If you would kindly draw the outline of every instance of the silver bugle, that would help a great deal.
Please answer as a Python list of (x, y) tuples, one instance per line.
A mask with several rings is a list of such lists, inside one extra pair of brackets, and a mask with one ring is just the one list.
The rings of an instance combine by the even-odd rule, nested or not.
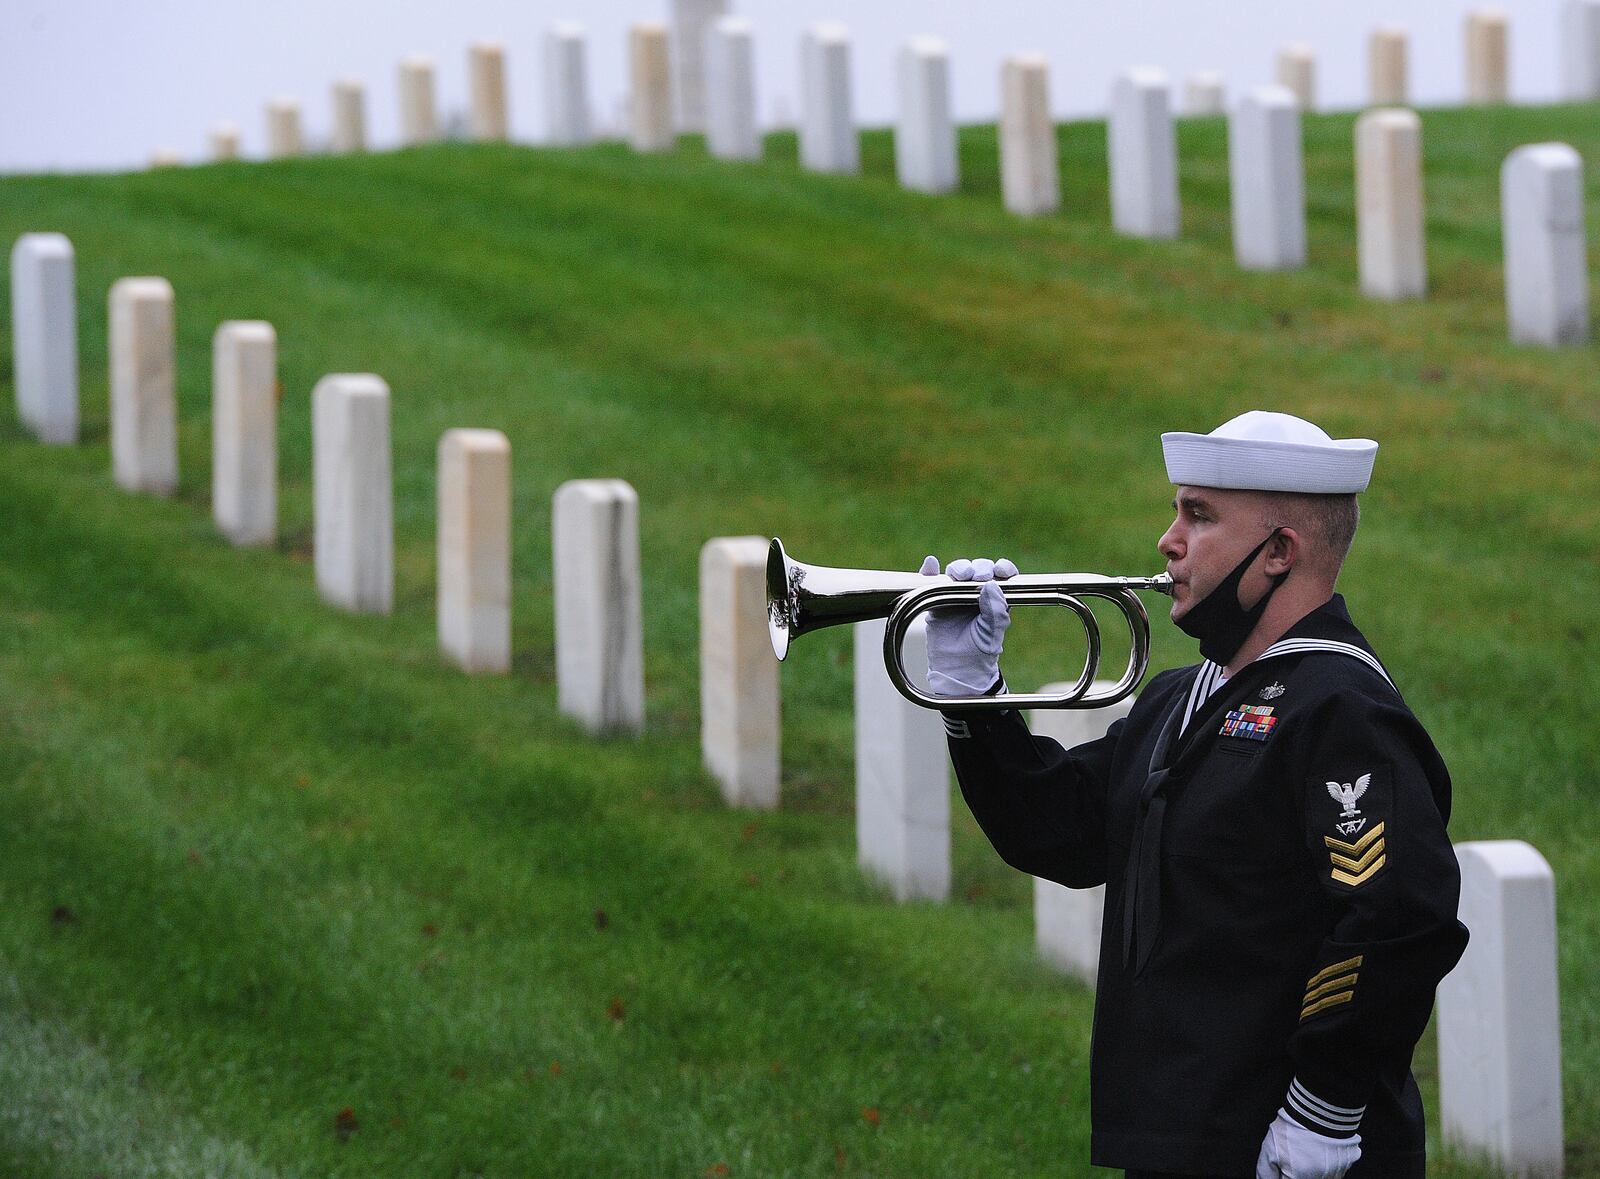
[[(919, 706), (950, 712), (1031, 708), (1097, 708), (1113, 704), (1130, 694), (1144, 676), (1149, 661), (1149, 621), (1138, 591), (1172, 593), (1172, 580), (1166, 573), (1146, 578), (1079, 573), (1018, 575), (998, 583), (1010, 605), (1059, 605), (1071, 611), (1084, 626), (1088, 650), (1083, 671), (1069, 690), (1062, 693), (1007, 693), (974, 697), (936, 697), (918, 688), (906, 675), (900, 653), (905, 635), (917, 615), (946, 606), (974, 607), (983, 583), (897, 571), (848, 569), (805, 564), (791, 559), (777, 537), (769, 548), (766, 576), (769, 632), (776, 657), (783, 661), (794, 638), (827, 627), (885, 617), (884, 658), (889, 679), (903, 696)], [(1099, 623), (1084, 599), (1101, 599), (1118, 607), (1130, 629), (1131, 647), (1128, 665), (1113, 687), (1091, 692), (1099, 670), (1101, 647)]]

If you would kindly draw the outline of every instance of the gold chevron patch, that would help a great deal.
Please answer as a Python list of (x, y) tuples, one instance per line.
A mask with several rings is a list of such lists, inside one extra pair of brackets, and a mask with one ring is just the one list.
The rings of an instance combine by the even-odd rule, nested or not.
[(1354, 888), (1364, 883), (1384, 867), (1386, 860), (1384, 832), (1385, 824), (1380, 822), (1353, 844), (1328, 835), (1323, 838), (1329, 849), (1332, 881)]
[(1309, 979), (1307, 985), (1308, 992), (1332, 976), (1357, 970), (1364, 963), (1364, 955), (1358, 955), (1352, 958), (1332, 965), (1320, 971)]
[(1321, 1011), (1348, 1003), (1353, 1001), (1355, 988), (1364, 956), (1360, 955), (1326, 967), (1308, 980), (1301, 1016), (1301, 1021)]

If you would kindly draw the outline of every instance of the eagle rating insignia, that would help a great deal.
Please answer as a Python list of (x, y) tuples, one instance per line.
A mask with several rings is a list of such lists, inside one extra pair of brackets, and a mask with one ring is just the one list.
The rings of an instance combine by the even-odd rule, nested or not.
[[(1386, 766), (1369, 764), (1371, 768), (1352, 766), (1325, 767), (1325, 772), (1314, 775), (1312, 784), (1319, 784), (1339, 808), (1331, 824), (1334, 834), (1323, 834), (1322, 840), (1329, 857), (1327, 868), (1332, 882), (1352, 889), (1362, 886), (1383, 870), (1387, 863), (1387, 824), (1393, 817), (1383, 774), (1388, 772)], [(1348, 773), (1353, 781), (1341, 781)], [(1365, 811), (1359, 804), (1366, 801)]]
[(1358, 777), (1354, 784), (1327, 781), (1326, 786), (1332, 798), (1343, 806), (1343, 818), (1349, 819), (1362, 814), (1354, 805), (1367, 790), (1373, 775), (1369, 772)]

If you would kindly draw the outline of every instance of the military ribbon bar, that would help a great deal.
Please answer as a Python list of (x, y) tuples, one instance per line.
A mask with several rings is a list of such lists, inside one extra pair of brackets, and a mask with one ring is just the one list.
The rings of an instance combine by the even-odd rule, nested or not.
[(1274, 709), (1269, 706), (1243, 706), (1236, 710), (1228, 711), (1219, 735), (1264, 741), (1269, 737), (1279, 718), (1273, 715)]

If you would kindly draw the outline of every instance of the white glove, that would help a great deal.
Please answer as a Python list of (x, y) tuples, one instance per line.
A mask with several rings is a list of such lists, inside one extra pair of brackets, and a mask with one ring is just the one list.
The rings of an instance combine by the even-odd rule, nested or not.
[(1359, 1159), (1361, 1138), (1359, 1134), (1349, 1138), (1332, 1138), (1310, 1130), (1281, 1109), (1267, 1131), (1256, 1165), (1256, 1179), (1341, 1179)]
[[(927, 636), (930, 694), (942, 696), (981, 696), (995, 685), (999, 677), (999, 658), (1010, 616), (1005, 597), (995, 582), (1017, 575), (1017, 567), (1007, 558), (996, 561), (957, 559), (944, 572), (954, 580), (984, 582), (976, 608), (947, 607), (928, 612)], [(929, 555), (919, 571), (931, 577), (940, 572), (938, 559)]]

